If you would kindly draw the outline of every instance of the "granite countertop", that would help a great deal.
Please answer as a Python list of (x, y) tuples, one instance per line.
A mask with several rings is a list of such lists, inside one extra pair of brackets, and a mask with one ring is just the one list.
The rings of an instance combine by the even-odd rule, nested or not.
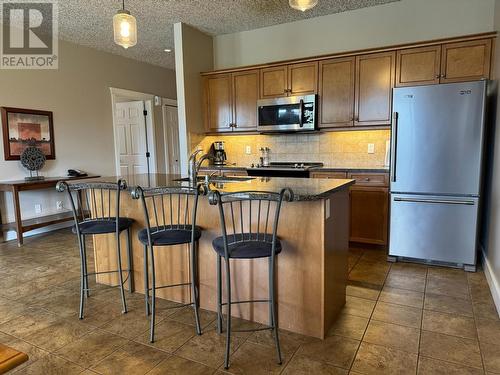
[[(210, 183), (209, 189), (213, 190), (217, 189), (222, 193), (250, 191), (273, 192), (279, 192), (284, 188), (290, 188), (293, 192), (293, 201), (306, 201), (319, 200), (327, 197), (333, 193), (347, 188), (356, 182), (350, 179), (316, 179), (294, 178), (256, 177), (249, 177), (248, 180), (244, 180), (233, 182), (214, 182)], [(139, 174), (130, 176), (127, 180), (128, 190), (131, 191), (137, 186), (141, 186), (145, 191), (149, 188), (168, 187), (187, 187), (191, 186), (189, 181), (178, 181), (182, 176), (174, 174)], [(111, 176), (93, 179), (92, 182), (115, 182), (121, 177)]]

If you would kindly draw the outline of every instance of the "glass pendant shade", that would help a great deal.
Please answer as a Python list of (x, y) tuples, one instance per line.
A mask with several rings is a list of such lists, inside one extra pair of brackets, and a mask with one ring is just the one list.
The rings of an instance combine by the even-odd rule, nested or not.
[(289, 0), (289, 5), (293, 8), (304, 12), (305, 11), (310, 9), (316, 6), (318, 2), (318, 0)]
[(135, 46), (137, 42), (137, 25), (135, 17), (131, 15), (129, 11), (123, 9), (118, 12), (113, 18), (113, 22), (114, 38), (115, 43), (121, 46), (126, 49), (130, 47)]

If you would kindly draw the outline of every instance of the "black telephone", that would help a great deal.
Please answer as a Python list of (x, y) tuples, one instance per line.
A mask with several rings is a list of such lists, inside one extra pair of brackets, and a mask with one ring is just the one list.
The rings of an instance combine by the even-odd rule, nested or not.
[(83, 177), (88, 175), (87, 173), (81, 170), (75, 169), (68, 169), (68, 176), (73, 177)]

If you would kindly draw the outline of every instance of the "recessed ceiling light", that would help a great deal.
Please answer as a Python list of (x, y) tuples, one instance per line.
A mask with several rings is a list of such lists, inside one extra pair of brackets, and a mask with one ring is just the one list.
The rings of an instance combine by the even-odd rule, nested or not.
[(165, 52), (171, 52), (173, 51), (169, 48), (165, 48), (164, 51)]

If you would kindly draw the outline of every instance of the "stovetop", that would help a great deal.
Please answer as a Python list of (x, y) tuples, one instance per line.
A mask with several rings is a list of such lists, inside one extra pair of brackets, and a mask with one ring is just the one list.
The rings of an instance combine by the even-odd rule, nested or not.
[(254, 169), (256, 168), (260, 169), (289, 170), (301, 170), (303, 171), (308, 170), (311, 168), (322, 167), (324, 163), (316, 162), (271, 162), (268, 166), (264, 166), (259, 164), (255, 165), (253, 163), (250, 169)]

